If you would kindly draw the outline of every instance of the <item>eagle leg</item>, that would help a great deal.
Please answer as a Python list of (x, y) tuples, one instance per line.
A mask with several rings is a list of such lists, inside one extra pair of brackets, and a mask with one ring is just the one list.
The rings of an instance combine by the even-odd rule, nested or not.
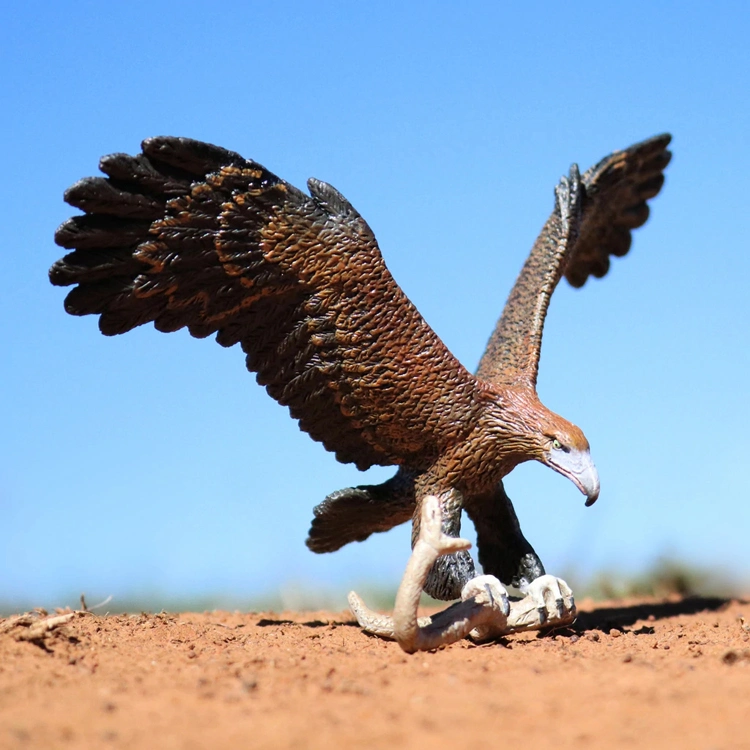
[(571, 589), (564, 580), (550, 575), (543, 575), (522, 588), (525, 598), (514, 607), (513, 626), (515, 631), (535, 629), (546, 626), (553, 626), (558, 627), (571, 624), (576, 620), (577, 612), (574, 597)]
[(509, 585), (521, 591), (538, 577), (545, 575), (543, 563), (523, 534), (512, 503), (500, 481), (494, 492), (467, 497), (465, 501), (465, 509), (469, 518), (474, 524), (477, 535), (477, 556), (484, 573), (492, 575)]

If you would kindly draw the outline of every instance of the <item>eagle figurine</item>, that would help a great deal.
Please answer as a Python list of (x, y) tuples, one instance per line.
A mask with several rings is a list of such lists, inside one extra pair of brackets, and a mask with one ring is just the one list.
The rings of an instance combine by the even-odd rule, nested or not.
[[(648, 200), (659, 194), (670, 155), (666, 133), (614, 153), (581, 175), (574, 164), (555, 189), (555, 205), (512, 290), (475, 375), (462, 366), (424, 320), (388, 271), (371, 228), (340, 192), (322, 181), (308, 180), (309, 196), (255, 162), (213, 145), (181, 137), (149, 137), (136, 157), (120, 153), (102, 157), (99, 167), (106, 176), (84, 178), (65, 191), (66, 202), (85, 212), (64, 222), (55, 233), (56, 244), (72, 251), (52, 266), (49, 277), (54, 285), (74, 286), (65, 299), (65, 310), (72, 315), (98, 315), (100, 332), (111, 337), (152, 321), (157, 331), (170, 332), (186, 327), (195, 338), (214, 335), (221, 346), (241, 345), (248, 369), (309, 435), (344, 462), (365, 470), (374, 465), (398, 466), (397, 474), (383, 484), (349, 488), (330, 494), (315, 510), (307, 544), (313, 552), (327, 552), (413, 519), (413, 543), (418, 542), (425, 498), (435, 498), (443, 535), (458, 537), (462, 508), (476, 526), (478, 558), (486, 574), (522, 589), (549, 575), (523, 533), (501, 480), (518, 464), (535, 459), (570, 479), (592, 504), (599, 495), (599, 480), (583, 431), (541, 404), (535, 390), (543, 327), (551, 295), (563, 274), (574, 288), (608, 272), (611, 257), (628, 253), (632, 230), (647, 222)], [(438, 599), (455, 599), (476, 573), (467, 549), (458, 549), (432, 562), (423, 589)]]

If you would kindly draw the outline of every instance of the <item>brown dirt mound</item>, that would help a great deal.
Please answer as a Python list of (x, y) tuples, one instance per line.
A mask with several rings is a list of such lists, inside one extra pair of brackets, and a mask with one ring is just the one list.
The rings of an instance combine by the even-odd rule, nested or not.
[(743, 617), (749, 603), (716, 599), (687, 599), (678, 601), (583, 605), (576, 625), (554, 635), (525, 634), (481, 647), (465, 641), (436, 652), (406, 656), (396, 644), (363, 635), (348, 613), (239, 614), (225, 612), (103, 616), (82, 612), (52, 621), (39, 614), (0, 621), (0, 748), (134, 748), (438, 748), (443, 747), (626, 748), (750, 748), (750, 626)]

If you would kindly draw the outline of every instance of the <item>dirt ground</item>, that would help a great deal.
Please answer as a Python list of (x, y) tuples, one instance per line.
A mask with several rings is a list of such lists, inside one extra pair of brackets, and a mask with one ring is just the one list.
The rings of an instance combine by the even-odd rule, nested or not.
[(64, 622), (45, 620), (42, 614), (0, 621), (0, 748), (461, 748), (465, 747), (602, 748), (750, 748), (750, 623), (750, 601), (688, 599), (662, 602), (583, 603), (576, 625), (553, 635), (524, 634), (479, 647), (466, 640), (439, 651), (406, 656), (396, 644), (362, 634), (348, 613), (204, 613), (112, 615), (73, 613)]

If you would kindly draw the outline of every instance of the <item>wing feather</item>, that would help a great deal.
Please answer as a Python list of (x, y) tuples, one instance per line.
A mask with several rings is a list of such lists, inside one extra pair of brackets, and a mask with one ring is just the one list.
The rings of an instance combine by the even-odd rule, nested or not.
[(613, 153), (581, 175), (581, 205), (580, 216), (572, 232), (561, 198), (573, 182), (573, 169), (569, 180), (564, 178), (557, 190), (556, 205), (535, 243), (515, 284), (478, 367), (477, 377), (500, 385), (526, 384), (535, 388), (544, 322), (552, 293), (563, 275), (573, 287), (581, 287), (590, 276), (600, 278), (608, 273), (611, 256), (622, 257), (631, 246), (632, 230), (643, 225), (650, 215), (647, 201), (659, 193), (664, 181), (663, 171), (670, 161), (671, 155), (667, 148), (672, 136), (663, 134)]
[(610, 256), (623, 257), (630, 248), (633, 230), (645, 224), (650, 212), (647, 202), (661, 191), (665, 178), (663, 172), (671, 159), (671, 152), (666, 149), (671, 140), (670, 134), (663, 134), (612, 154), (602, 160), (582, 175), (585, 197), (579, 237), (565, 266), (564, 276), (573, 287), (582, 287), (589, 276), (602, 277), (608, 272)]
[(309, 197), (259, 165), (225, 149), (182, 138), (163, 137), (145, 140), (139, 156), (116, 154), (102, 159), (99, 166), (108, 177), (83, 179), (66, 192), (66, 200), (86, 213), (62, 224), (55, 241), (73, 251), (51, 267), (51, 283), (77, 286), (67, 295), (66, 310), (74, 315), (97, 314), (101, 331), (109, 336), (151, 321), (160, 332), (186, 327), (194, 337), (214, 335), (222, 346), (242, 345), (248, 367), (276, 401), (287, 406), (302, 428), (344, 462), (354, 462), (361, 470), (375, 464), (428, 465), (441, 450), (471, 428), (481, 400), (481, 387), (450, 353), (390, 276), (370, 228), (346, 199), (330, 185), (311, 179)]

